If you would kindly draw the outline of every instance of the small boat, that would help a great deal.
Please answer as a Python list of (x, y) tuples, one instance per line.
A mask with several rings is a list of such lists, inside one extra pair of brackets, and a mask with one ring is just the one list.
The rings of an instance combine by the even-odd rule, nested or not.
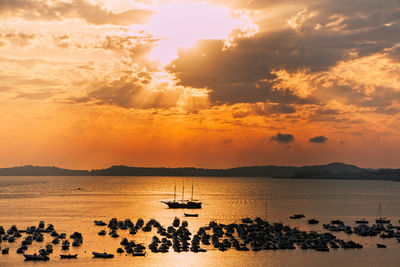
[(383, 244), (376, 244), (377, 246), (377, 248), (386, 248), (387, 246)]
[(105, 222), (97, 220), (94, 220), (95, 225), (100, 226), (106, 226), (107, 224)]
[(381, 203), (379, 203), (379, 207), (377, 212), (376, 223), (381, 224), (386, 224), (390, 223), (390, 219), (385, 218), (387, 217), (382, 217), (382, 212)]
[(37, 255), (36, 253), (34, 254), (24, 254), (25, 260), (30, 261), (45, 261), (49, 260), (49, 257), (45, 255)]
[(100, 230), (102, 231), (98, 232), (98, 235), (102, 235), (102, 236), (106, 235), (106, 231), (104, 230)]
[(184, 213), (184, 216), (187, 217), (198, 217), (199, 215), (198, 214), (194, 214)]
[(317, 246), (316, 251), (329, 252), (329, 248), (327, 247), (318, 247)]
[(291, 219), (300, 219), (305, 217), (304, 214), (295, 214), (289, 217)]
[(317, 224), (320, 222), (318, 220), (314, 219), (309, 219), (308, 222), (310, 224)]
[(355, 223), (358, 224), (367, 224), (370, 222), (364, 219), (361, 220), (356, 220)]
[(113, 254), (109, 254), (105, 252), (104, 253), (92, 252), (92, 254), (93, 254), (95, 258), (113, 258), (114, 256)]
[(60, 258), (63, 259), (76, 259), (78, 254), (60, 254)]
[(173, 221), (173, 226), (175, 227), (179, 227), (180, 222), (179, 218), (175, 217)]
[(344, 225), (344, 222), (338, 219), (334, 219), (336, 220), (331, 220), (331, 224), (338, 225)]
[(67, 240), (65, 240), (62, 244), (62, 250), (68, 250), (70, 245), (70, 242)]
[(386, 224), (390, 223), (390, 220), (385, 218), (378, 218), (377, 220), (376, 218), (376, 223), (381, 224)]
[(145, 256), (146, 254), (146, 252), (134, 252), (133, 251), (132, 256)]

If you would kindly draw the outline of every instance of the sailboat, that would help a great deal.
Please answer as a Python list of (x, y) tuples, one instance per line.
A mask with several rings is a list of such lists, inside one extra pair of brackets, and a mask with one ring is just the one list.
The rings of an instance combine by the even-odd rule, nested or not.
[(384, 224), (386, 223), (390, 223), (390, 220), (385, 217), (382, 217), (382, 212), (381, 203), (379, 203), (379, 206), (376, 219), (376, 223)]
[(193, 179), (192, 181), (192, 187), (191, 200), (184, 200), (184, 181), (182, 184), (182, 200), (177, 200), (176, 197), (176, 182), (175, 180), (174, 189), (174, 200), (172, 201), (162, 201), (162, 203), (164, 203), (169, 207), (167, 208), (176, 209), (200, 209), (202, 204), (203, 203), (193, 199), (193, 190), (194, 188), (193, 183)]

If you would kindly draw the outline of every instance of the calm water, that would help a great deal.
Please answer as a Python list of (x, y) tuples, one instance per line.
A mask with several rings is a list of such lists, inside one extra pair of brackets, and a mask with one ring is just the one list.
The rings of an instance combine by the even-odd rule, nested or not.
[[(55, 245), (51, 260), (46, 263), (24, 262), (23, 256), (15, 253), (20, 244), (21, 238), (14, 244), (0, 243), (1, 248), (10, 247), (10, 255), (0, 255), (0, 266), (78, 265), (92, 266), (235, 266), (400, 266), (400, 243), (393, 239), (366, 238), (354, 235), (336, 234), (339, 238), (354, 240), (363, 244), (364, 248), (360, 250), (332, 250), (328, 253), (300, 250), (278, 251), (241, 252), (232, 249), (225, 252), (209, 249), (207, 253), (175, 253), (172, 249), (166, 254), (148, 252), (148, 256), (144, 258), (119, 255), (115, 252), (124, 234), (116, 240), (108, 236), (98, 236), (96, 232), (106, 228), (93, 225), (93, 220), (98, 219), (107, 221), (113, 217), (123, 220), (129, 217), (134, 223), (140, 216), (146, 221), (153, 217), (165, 226), (171, 225), (174, 216), (183, 218), (184, 210), (169, 210), (160, 200), (173, 199), (174, 182), (177, 182), (177, 198), (181, 197), (182, 181), (186, 186), (185, 198), (190, 197), (191, 178), (157, 177), (0, 177), (0, 224), (7, 230), (13, 223), (22, 230), (31, 225), (37, 225), (40, 220), (53, 224), (58, 232), (65, 232), (69, 235), (75, 231), (83, 232), (84, 241), (81, 248), (70, 248), (69, 253), (79, 255), (77, 260), (59, 260), (60, 245)], [(375, 219), (379, 202), (383, 205), (383, 215), (389, 217), (396, 225), (400, 216), (400, 183), (385, 181), (294, 180), (286, 179), (252, 178), (194, 178), (195, 191), (194, 197), (203, 201), (203, 209), (197, 211), (199, 218), (186, 218), (192, 233), (212, 220), (222, 223), (238, 222), (241, 217), (267, 217), (270, 222), (282, 222), (304, 230), (323, 231), (322, 224), (338, 218), (347, 224), (354, 225), (354, 220), (364, 218), (371, 221)], [(313, 217), (321, 221), (321, 225), (309, 226), (305, 220), (291, 220), (287, 217), (295, 213), (304, 213), (307, 218)], [(156, 231), (149, 233), (140, 232), (129, 239), (149, 244)], [(115, 259), (92, 259), (91, 251), (106, 251), (115, 255)], [(388, 249), (376, 249), (377, 242), (388, 244)], [(38, 250), (39, 246), (28, 248), (27, 253), (32, 253)]]

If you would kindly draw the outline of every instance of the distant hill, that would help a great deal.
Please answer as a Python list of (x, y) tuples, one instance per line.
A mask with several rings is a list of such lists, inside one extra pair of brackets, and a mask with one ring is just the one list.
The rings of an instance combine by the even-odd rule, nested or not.
[(198, 176), (231, 177), (263, 177), (284, 178), (307, 179), (362, 179), (385, 180), (400, 180), (400, 169), (366, 169), (343, 163), (335, 162), (325, 165), (320, 165), (296, 167), (290, 166), (257, 166), (241, 167), (226, 169), (209, 169), (188, 167), (180, 168), (169, 168), (161, 167), (157, 168), (143, 167), (113, 166), (107, 169), (87, 170), (72, 170), (55, 167), (26, 166), (7, 168), (0, 168), (0, 176), (84, 176), (88, 175), (99, 176)]
[(306, 166), (300, 167), (300, 170), (316, 170), (325, 171), (337, 174), (340, 173), (358, 173), (363, 171), (365, 170), (354, 165), (351, 165), (338, 162), (334, 162), (326, 165)]
[(36, 166), (26, 165), (26, 166), (6, 168), (0, 168), (0, 176), (76, 176), (89, 175), (89, 171), (83, 170), (74, 170), (64, 169), (56, 167), (48, 167)]
[(278, 176), (287, 177), (293, 175), (295, 172), (295, 167), (266, 166), (258, 167), (242, 167), (227, 169), (208, 169), (188, 167), (184, 168), (158, 168), (138, 167), (116, 166), (109, 167), (111, 168), (90, 171), (90, 175), (109, 176), (207, 176), (240, 177), (252, 176), (257, 177), (280, 177)]

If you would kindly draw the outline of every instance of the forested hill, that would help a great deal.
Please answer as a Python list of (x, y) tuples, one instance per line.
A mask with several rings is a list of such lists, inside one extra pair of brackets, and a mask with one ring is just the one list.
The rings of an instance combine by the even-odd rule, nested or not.
[(289, 166), (259, 166), (241, 167), (226, 169), (211, 169), (184, 167), (185, 168), (171, 168), (161, 167), (157, 168), (143, 167), (113, 166), (107, 169), (87, 170), (74, 170), (64, 169), (56, 167), (28, 166), (5, 168), (0, 168), (0, 176), (85, 176), (89, 175), (100, 176), (202, 176), (237, 177), (264, 177), (308, 179), (355, 179), (400, 180), (400, 169), (366, 169), (351, 165), (337, 162), (324, 165), (318, 165), (297, 167)]

